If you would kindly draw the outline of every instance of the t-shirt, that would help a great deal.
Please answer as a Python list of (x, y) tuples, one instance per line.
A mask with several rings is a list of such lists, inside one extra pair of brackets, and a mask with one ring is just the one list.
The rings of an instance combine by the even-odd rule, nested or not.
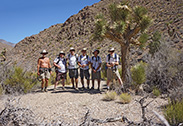
[[(90, 61), (90, 60), (89, 56), (85, 55), (86, 56), (81, 55), (78, 59), (78, 63), (79, 61), (81, 65), (85, 65), (89, 63)], [(89, 69), (89, 66), (85, 66), (83, 69), (81, 66), (81, 69), (85, 70)]]
[[(54, 63), (58, 63), (57, 62), (59, 63), (56, 65), (58, 65), (62, 68), (57, 70), (59, 71), (57, 72), (66, 73), (66, 68), (64, 62), (64, 58), (59, 57), (58, 59), (57, 57), (54, 61)], [(59, 60), (60, 58), (60, 61)], [(59, 62), (58, 62), (58, 61), (59, 61)]]
[[(98, 55), (97, 57), (93, 56), (91, 59), (92, 67), (96, 70), (98, 67), (100, 63), (102, 63), (101, 59)], [(97, 71), (97, 72), (101, 70), (101, 66)]]
[(67, 58), (69, 61), (68, 69), (74, 69), (78, 68), (77, 59), (78, 59), (78, 55), (76, 54), (74, 55), (68, 54)]
[[(115, 53), (111, 56), (110, 54), (110, 60), (108, 60), (109, 56), (108, 58), (108, 54), (106, 58), (106, 63), (112, 63), (119, 62), (119, 56), (116, 54)], [(113, 69), (116, 69), (117, 67), (118, 66), (113, 66)], [(116, 55), (116, 59), (115, 56), (115, 54)]]

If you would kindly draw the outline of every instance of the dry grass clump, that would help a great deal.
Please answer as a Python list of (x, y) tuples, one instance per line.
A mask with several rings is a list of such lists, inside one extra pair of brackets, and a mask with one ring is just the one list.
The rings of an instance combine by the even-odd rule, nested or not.
[(174, 126), (178, 126), (179, 124), (183, 122), (183, 100), (179, 102), (175, 102), (171, 103), (167, 106), (166, 107), (164, 110), (164, 115), (167, 120), (170, 124), (170, 125)]
[(122, 93), (119, 97), (120, 103), (125, 104), (127, 104), (131, 102), (132, 98), (130, 94), (126, 93)]
[(117, 97), (117, 93), (114, 91), (110, 91), (106, 93), (103, 98), (104, 101), (112, 101), (116, 99)]

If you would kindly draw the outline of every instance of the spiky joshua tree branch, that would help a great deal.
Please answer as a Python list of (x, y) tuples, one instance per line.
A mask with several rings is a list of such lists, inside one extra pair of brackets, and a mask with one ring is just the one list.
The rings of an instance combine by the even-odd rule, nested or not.
[[(107, 16), (105, 18), (103, 14), (98, 14), (96, 17), (95, 27), (95, 31), (93, 35), (93, 40), (97, 40), (101, 41), (105, 38), (116, 42), (120, 44), (121, 45), (122, 63), (122, 78), (124, 82), (129, 83), (131, 79), (129, 69), (129, 49), (130, 45), (135, 45), (140, 47), (140, 48), (144, 47), (145, 44), (148, 38), (148, 35), (146, 34), (146, 30), (150, 24), (151, 20), (147, 15), (147, 11), (144, 7), (138, 6), (131, 8), (126, 4), (128, 3), (115, 4), (117, 3), (113, 3), (109, 5), (109, 12)], [(110, 19), (109, 21), (105, 20), (109, 18)]]

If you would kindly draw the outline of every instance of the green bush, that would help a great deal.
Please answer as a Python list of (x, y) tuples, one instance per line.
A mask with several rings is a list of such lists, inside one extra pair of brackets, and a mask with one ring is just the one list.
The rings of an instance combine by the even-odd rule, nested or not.
[(161, 93), (159, 89), (158, 88), (154, 88), (153, 91), (153, 95), (157, 97), (160, 96)]
[(174, 126), (178, 126), (179, 124), (183, 122), (183, 99), (181, 102), (171, 103), (167, 106), (166, 107), (165, 109), (164, 107), (164, 115), (167, 120), (170, 124), (170, 125)]
[(136, 86), (138, 86), (146, 81), (146, 76), (145, 71), (146, 63), (140, 62), (138, 63), (134, 66), (131, 68), (132, 78), (135, 85)]
[(110, 91), (106, 93), (103, 98), (104, 101), (112, 101), (116, 99), (117, 95), (117, 93), (113, 91)]
[(4, 82), (4, 84), (5, 84), (7, 88), (6, 90), (7, 92), (5, 93), (12, 93), (17, 92), (22, 93), (26, 93), (30, 92), (33, 88), (38, 82), (37, 79), (36, 74), (35, 74), (31, 72), (24, 72), (22, 68), (20, 67), (14, 67), (14, 69), (12, 73)]
[(124, 104), (130, 103), (131, 99), (132, 99), (130, 94), (126, 93), (122, 93), (119, 97), (120, 102)]

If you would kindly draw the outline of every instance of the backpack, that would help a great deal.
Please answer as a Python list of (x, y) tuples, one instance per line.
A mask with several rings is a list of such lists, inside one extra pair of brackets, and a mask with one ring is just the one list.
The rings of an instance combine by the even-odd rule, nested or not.
[[(76, 63), (79, 63), (78, 62), (78, 57), (76, 53), (75, 55), (76, 59)], [(70, 55), (69, 53), (68, 58), (70, 61), (71, 54)], [(79, 67), (77, 65), (79, 64), (77, 64), (76, 67)]]
[[(88, 55), (87, 55), (86, 54), (87, 62), (89, 57)], [(81, 54), (80, 57), (80, 61), (82, 57), (82, 56)]]
[[(109, 53), (107, 56), (108, 58), (108, 62), (109, 62), (111, 57)], [(117, 54), (115, 52), (114, 57), (114, 59), (118, 60), (117, 59)], [(107, 68), (109, 67), (105, 66), (106, 69), (109, 69)], [(119, 65), (120, 63), (120, 57), (119, 59)], [(116, 66), (115, 65), (115, 67), (116, 67)]]
[[(65, 66), (66, 72), (67, 70), (67, 64), (66, 66), (67, 62), (65, 58), (64, 59), (62, 62)], [(60, 61), (60, 57), (57, 57), (58, 61), (56, 63), (57, 65)], [(58, 67), (55, 66), (55, 72), (57, 72), (58, 68)]]
[[(96, 62), (100, 60), (100, 57), (98, 56), (97, 55)], [(96, 56), (92, 56), (92, 60), (94, 60), (94, 57)]]

